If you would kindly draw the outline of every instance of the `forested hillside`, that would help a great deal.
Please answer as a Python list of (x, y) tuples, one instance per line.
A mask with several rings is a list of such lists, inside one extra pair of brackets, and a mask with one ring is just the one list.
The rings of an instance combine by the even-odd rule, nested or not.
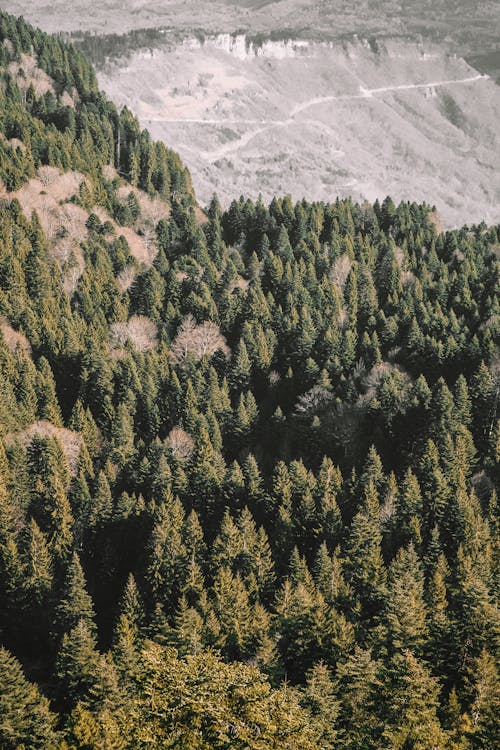
[(125, 750), (144, 748), (267, 750), (493, 750), (499, 747), (500, 513), (495, 487), (499, 483), (499, 227), (475, 226), (444, 234), (431, 206), (411, 204), (297, 203), (276, 197), (269, 206), (239, 198), (224, 213), (215, 198), (204, 214), (196, 204), (187, 172), (175, 154), (151, 140), (128, 111), (119, 112), (97, 90), (93, 71), (78, 51), (0, 13), (0, 714), (1, 749)]

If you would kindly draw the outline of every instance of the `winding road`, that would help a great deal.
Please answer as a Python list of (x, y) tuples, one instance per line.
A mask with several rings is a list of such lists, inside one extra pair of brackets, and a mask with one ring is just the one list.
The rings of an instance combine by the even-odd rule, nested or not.
[(390, 92), (399, 92), (422, 89), (426, 90), (457, 85), (464, 85), (486, 80), (490, 80), (490, 76), (485, 74), (476, 75), (461, 79), (444, 80), (409, 84), (401, 84), (369, 89), (361, 86), (358, 94), (335, 95), (313, 98), (297, 105), (292, 109), (288, 118), (282, 120), (232, 119), (212, 118), (168, 118), (162, 117), (145, 119), (144, 122), (153, 123), (199, 124), (221, 126), (232, 126), (247, 125), (256, 127), (238, 138), (220, 146), (214, 150), (200, 153), (202, 157), (207, 161), (212, 163), (233, 153), (248, 145), (255, 137), (273, 128), (288, 127), (296, 123), (316, 125), (318, 121), (312, 120), (296, 120), (297, 115), (318, 105), (338, 101), (360, 100), (372, 98), (379, 94)]

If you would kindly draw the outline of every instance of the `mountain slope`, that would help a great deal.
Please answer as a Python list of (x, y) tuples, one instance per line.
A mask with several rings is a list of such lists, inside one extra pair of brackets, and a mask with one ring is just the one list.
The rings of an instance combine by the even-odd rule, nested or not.
[(155, 145), (129, 112), (120, 113), (96, 90), (92, 68), (70, 47), (2, 14), (1, 173), (7, 184), (0, 199), (0, 748), (7, 750), (132, 750), (155, 748), (206, 750), (324, 750), (407, 748), (434, 750), (494, 748), (498, 745), (498, 455), (499, 227), (475, 226), (444, 233), (433, 208), (427, 204), (338, 200), (334, 203), (234, 200), (224, 213), (215, 198), (204, 215), (195, 204), (184, 165), (165, 147)]
[(235, 193), (269, 201), (274, 194), (291, 194), (294, 199), (332, 200), (336, 196), (382, 201), (388, 192), (396, 199), (435, 202), (446, 226), (457, 226), (463, 222), (500, 221), (500, 144), (496, 124), (500, 117), (500, 88), (458, 58), (432, 46), (396, 40), (323, 44), (296, 40), (251, 39), (242, 35), (218, 35), (200, 40), (192, 36), (150, 51), (146, 49), (104, 67), (99, 73), (100, 84), (118, 102), (131, 106), (153, 135), (174, 145), (190, 168), (200, 200), (207, 204), (214, 189), (226, 206)]

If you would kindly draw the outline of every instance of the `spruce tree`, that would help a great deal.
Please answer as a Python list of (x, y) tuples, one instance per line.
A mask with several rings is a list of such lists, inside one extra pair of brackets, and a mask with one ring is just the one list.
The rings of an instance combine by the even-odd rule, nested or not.
[(41, 695), (37, 686), (27, 681), (24, 675), (20, 664), (4, 647), (0, 646), (0, 745), (7, 750), (16, 750), (21, 747), (49, 750), (59, 747), (60, 738), (55, 730), (57, 716), (50, 711), (48, 700)]

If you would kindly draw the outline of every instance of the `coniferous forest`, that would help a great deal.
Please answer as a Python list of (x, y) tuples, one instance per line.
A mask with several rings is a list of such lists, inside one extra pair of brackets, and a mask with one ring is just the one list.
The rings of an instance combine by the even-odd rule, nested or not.
[(128, 110), (119, 111), (99, 92), (92, 67), (76, 49), (0, 12), (0, 749), (173, 750), (496, 750), (500, 745), (499, 617), (500, 565), (498, 481), (500, 389), (498, 263), (500, 227), (475, 226), (444, 232), (430, 205), (337, 201), (327, 205), (276, 197), (269, 206), (239, 198), (224, 212), (216, 199), (202, 212), (179, 156), (152, 139)]

